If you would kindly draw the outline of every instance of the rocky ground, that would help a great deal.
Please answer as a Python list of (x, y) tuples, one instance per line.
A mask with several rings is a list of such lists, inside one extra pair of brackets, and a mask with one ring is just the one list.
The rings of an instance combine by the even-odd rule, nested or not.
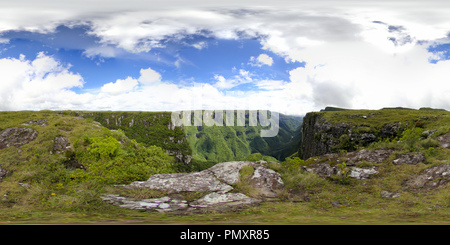
[[(103, 195), (102, 199), (112, 204), (127, 208), (139, 210), (154, 210), (162, 212), (179, 211), (228, 210), (237, 207), (260, 203), (267, 198), (272, 198), (276, 196), (278, 191), (282, 190), (284, 185), (280, 175), (263, 164), (263, 162), (234, 161), (221, 163), (200, 172), (190, 173), (164, 174), (159, 174), (151, 176), (147, 181), (139, 182), (134, 182), (129, 185), (121, 185), (115, 187), (129, 189), (146, 188), (161, 191), (169, 194), (165, 197), (140, 200), (128, 198), (118, 195)], [(256, 192), (257, 198), (251, 197), (242, 193), (236, 192), (234, 187), (240, 180), (241, 175), (240, 170), (245, 166), (251, 166), (254, 170), (249, 182), (251, 186)], [(202, 197), (194, 200), (188, 201), (184, 199), (182, 194), (187, 192), (206, 193)]]

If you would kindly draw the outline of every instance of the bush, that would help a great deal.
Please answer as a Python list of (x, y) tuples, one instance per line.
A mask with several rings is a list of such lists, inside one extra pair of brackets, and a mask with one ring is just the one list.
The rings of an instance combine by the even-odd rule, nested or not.
[(305, 161), (301, 159), (298, 157), (295, 157), (291, 158), (286, 158), (286, 159), (281, 165), (288, 170), (291, 170), (298, 169), (300, 166), (305, 165)]
[(173, 157), (168, 155), (162, 148), (155, 146), (146, 147), (142, 145), (125, 143), (124, 145), (133, 145), (133, 147), (124, 147), (117, 139), (112, 136), (106, 137), (96, 137), (85, 139), (85, 141), (91, 143), (84, 149), (80, 146), (76, 151), (77, 160), (85, 167), (85, 170), (79, 169), (76, 170), (69, 176), (73, 179), (81, 182), (94, 179), (107, 184), (124, 184), (136, 181), (146, 181), (152, 174), (168, 173), (172, 173), (176, 171)]
[(98, 137), (90, 138), (89, 142), (91, 142), (87, 150), (90, 155), (95, 156), (96, 160), (103, 159), (109, 159), (113, 158), (118, 155), (119, 152), (121, 148), (121, 144), (116, 139), (111, 136), (109, 136), (105, 138), (101, 137)]
[(250, 155), (245, 158), (245, 161), (251, 161), (256, 162), (254, 161), (259, 161), (263, 160), (263, 155), (260, 153), (254, 153)]
[(415, 151), (417, 147), (416, 148), (416, 144), (422, 139), (422, 134), (424, 130), (421, 128), (414, 127), (414, 128), (404, 130), (402, 133), (402, 136), (400, 140), (404, 142), (410, 151)]

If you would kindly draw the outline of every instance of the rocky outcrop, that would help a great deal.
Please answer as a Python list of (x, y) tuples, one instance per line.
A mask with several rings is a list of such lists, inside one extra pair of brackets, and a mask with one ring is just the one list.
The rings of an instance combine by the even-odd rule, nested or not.
[(318, 156), (323, 155), (328, 153), (332, 153), (332, 146), (336, 145), (339, 143), (337, 139), (342, 135), (347, 133), (351, 126), (350, 124), (343, 123), (337, 124), (333, 124), (329, 122), (322, 118), (322, 113), (310, 112), (304, 117), (301, 129), (302, 131), (302, 142), (300, 150), (300, 157), (303, 159), (307, 159), (314, 156)]
[(53, 141), (52, 152), (55, 153), (63, 153), (70, 149), (70, 143), (68, 139), (66, 137), (62, 136), (56, 136)]
[(450, 132), (443, 135), (439, 135), (441, 136), (436, 137), (436, 139), (440, 144), (441, 147), (444, 148), (450, 149)]
[(36, 119), (29, 121), (28, 121), (20, 124), (23, 125), (38, 125), (42, 127), (48, 126), (48, 122), (47, 124), (48, 119)]
[(393, 160), (392, 163), (395, 165), (406, 164), (410, 164), (415, 165), (421, 162), (425, 161), (425, 157), (423, 154), (419, 153), (404, 153), (406, 154), (401, 154), (398, 158)]
[(36, 138), (38, 134), (38, 132), (30, 128), (14, 127), (10, 128), (8, 128), (1, 131), (0, 132), (0, 149), (6, 148), (12, 146), (20, 147), (21, 146), (28, 143)]
[[(335, 123), (323, 118), (324, 112), (310, 112), (303, 118), (302, 131), (302, 143), (299, 152), (300, 158), (305, 160), (311, 157), (318, 156), (330, 153), (335, 153), (344, 150), (350, 152), (355, 151), (358, 146), (364, 147), (381, 139), (388, 138), (392, 138), (398, 136), (401, 132), (402, 128), (400, 123), (387, 123), (380, 128), (375, 129), (370, 127), (358, 125), (350, 122), (341, 122)], [(348, 117), (358, 117), (367, 120), (368, 117), (363, 115), (345, 115)], [(370, 117), (377, 116), (373, 113), (369, 114)]]
[[(106, 195), (102, 197), (104, 201), (124, 207), (140, 210), (176, 211), (223, 210), (262, 202), (264, 198), (271, 198), (276, 196), (278, 192), (284, 188), (284, 184), (279, 174), (269, 168), (262, 162), (235, 161), (233, 162), (226, 162), (217, 164), (210, 168), (199, 172), (191, 173), (159, 174), (151, 176), (147, 181), (135, 182), (128, 185), (123, 185), (115, 186), (128, 189), (145, 188), (161, 191), (168, 194), (167, 197), (156, 199), (135, 200), (116, 195)], [(238, 184), (241, 178), (240, 170), (245, 166), (250, 166), (254, 169), (253, 173), (250, 177), (250, 182), (251, 188), (255, 189), (256, 197), (250, 197), (244, 194), (235, 192), (234, 185)], [(206, 193), (203, 197), (189, 202), (179, 197), (175, 198), (169, 196), (187, 192)]]
[(415, 189), (424, 189), (426, 190), (432, 188), (437, 188), (442, 187), (446, 184), (450, 182), (450, 164), (444, 164), (428, 168), (424, 170), (416, 176), (408, 180), (405, 184), (409, 187)]
[[(330, 178), (334, 176), (339, 176), (343, 170), (343, 166), (338, 164), (346, 163), (345, 165), (348, 169), (348, 177), (358, 179), (368, 179), (372, 175), (378, 173), (377, 166), (365, 167), (360, 167), (361, 163), (381, 163), (387, 160), (394, 151), (389, 149), (368, 150), (364, 149), (357, 152), (353, 152), (344, 154), (327, 154), (309, 159), (310, 164), (305, 167), (305, 170), (316, 174), (324, 178)], [(415, 165), (421, 162), (425, 161), (425, 156), (420, 153), (404, 153), (396, 157), (392, 162), (394, 165), (407, 164)]]

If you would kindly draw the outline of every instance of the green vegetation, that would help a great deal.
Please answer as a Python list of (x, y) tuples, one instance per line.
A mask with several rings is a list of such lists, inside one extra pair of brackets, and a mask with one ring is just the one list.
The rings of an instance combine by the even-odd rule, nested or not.
[[(334, 124), (346, 125), (348, 132), (337, 136), (333, 136), (332, 141), (337, 142), (332, 148), (333, 152), (348, 151), (353, 151), (367, 147), (372, 148), (376, 147), (383, 148), (393, 148), (397, 147), (408, 148), (411, 152), (422, 147), (416, 144), (432, 144), (425, 148), (437, 146), (433, 139), (439, 136), (450, 131), (450, 112), (443, 110), (422, 108), (419, 110), (404, 108), (386, 108), (379, 110), (352, 110), (346, 109), (333, 108), (318, 112), (311, 113), (312, 117), (320, 118)], [(322, 135), (329, 132), (324, 132), (314, 135), (314, 140), (324, 142), (328, 139)], [(374, 137), (370, 143), (366, 140), (355, 138), (355, 134), (366, 137)], [(422, 133), (433, 130), (432, 135), (428, 138), (426, 142), (420, 141), (426, 138)], [(394, 143), (401, 140), (399, 145)]]
[[(266, 156), (270, 156), (281, 161), (296, 152), (300, 146), (301, 138), (301, 133), (300, 129), (301, 121), (301, 117), (288, 116), (280, 114), (280, 118), (279, 123), (280, 127), (278, 135), (275, 137), (264, 138), (260, 136), (261, 129), (266, 129), (259, 124), (256, 126), (248, 126), (248, 115), (246, 115), (246, 126), (237, 126), (237, 117), (235, 113), (235, 123), (226, 127), (218, 126), (192, 126), (184, 127), (187, 139), (192, 150), (193, 158), (200, 162), (202, 161), (219, 162), (242, 160), (254, 153), (260, 153)], [(194, 120), (192, 115), (192, 121)]]
[[(145, 132), (138, 133), (138, 128), (129, 129), (111, 126), (109, 131), (95, 122), (101, 118), (94, 119), (94, 114), (87, 119), (80, 118), (73, 112), (34, 111), (11, 112), (0, 112), (0, 130), (11, 127), (29, 127), (39, 132), (36, 139), (20, 147), (8, 147), (0, 150), (0, 167), (9, 172), (0, 182), (0, 224), (43, 224), (47, 223), (104, 224), (265, 224), (406, 224), (450, 224), (450, 202), (448, 187), (426, 191), (410, 191), (404, 186), (405, 181), (430, 167), (448, 163), (450, 149), (441, 148), (436, 138), (450, 131), (450, 121), (448, 112), (435, 110), (398, 110), (387, 109), (378, 111), (330, 111), (325, 115), (335, 121), (350, 122), (360, 127), (361, 132), (378, 132), (384, 124), (398, 122), (395, 115), (401, 120), (402, 130), (397, 137), (379, 140), (365, 149), (387, 148), (395, 150), (389, 159), (380, 163), (369, 163), (379, 171), (368, 180), (348, 178), (348, 165), (341, 162), (335, 165), (341, 170), (342, 178), (325, 179), (303, 169), (308, 164), (314, 164), (314, 159), (302, 160), (294, 153), (278, 163), (261, 152), (249, 152), (242, 159), (255, 160), (264, 160), (269, 167), (281, 174), (285, 188), (276, 200), (233, 212), (198, 213), (181, 215), (166, 213), (144, 212), (108, 205), (99, 198), (103, 193), (114, 193), (136, 198), (152, 198), (167, 195), (163, 192), (142, 189), (125, 191), (110, 186), (114, 184), (123, 184), (147, 179), (151, 174), (187, 171), (197, 171), (214, 165), (214, 161), (194, 157), (190, 166), (184, 169), (169, 156), (161, 146), (140, 142), (131, 136), (141, 137)], [(404, 164), (396, 165), (392, 164), (393, 157), (412, 151), (425, 153), (426, 161), (415, 165)], [(56, 136), (67, 137), (71, 143), (71, 149), (63, 153), (50, 153)], [(254, 169), (244, 167), (241, 171), (241, 182), (235, 186), (242, 192), (253, 193), (246, 184)], [(233, 134), (246, 140), (252, 132), (231, 130), (221, 131), (219, 135), (229, 135), (225, 142), (232, 138)], [(159, 139), (169, 144), (169, 137), (174, 137), (174, 143), (184, 138), (170, 134), (161, 126), (160, 130), (165, 136)], [(47, 119), (48, 126), (19, 124), (36, 119)], [(400, 193), (398, 198), (381, 198), (383, 191)], [(191, 143), (188, 138), (203, 133), (203, 128), (187, 135), (184, 142)], [(211, 140), (224, 136), (213, 135), (220, 129), (215, 129), (208, 133)], [(198, 145), (219, 149), (211, 142)], [(190, 193), (190, 200), (199, 197), (203, 193)], [(367, 119), (348, 116), (353, 114), (367, 115)], [(159, 114), (142, 113), (148, 119)], [(424, 132), (437, 130), (432, 134)], [(382, 116), (375, 120), (374, 115)], [(206, 133), (198, 138), (206, 137)]]
[[(48, 126), (31, 125), (27, 126), (39, 132), (36, 139), (20, 147), (11, 147), (0, 150), (0, 168), (7, 170), (10, 174), (0, 182), (0, 194), (5, 198), (0, 204), (2, 212), (12, 214), (26, 210), (32, 210), (44, 212), (52, 210), (62, 212), (108, 212), (111, 208), (104, 204), (98, 196), (104, 193), (111, 184), (126, 184), (135, 181), (144, 181), (154, 174), (159, 173), (174, 173), (178, 168), (172, 157), (166, 154), (159, 146), (146, 146), (126, 137), (122, 131), (112, 131), (99, 127), (95, 123), (58, 112), (42, 111), (44, 112), (0, 112), (2, 127), (13, 127), (34, 119), (47, 119)], [(54, 142), (56, 136), (64, 136), (72, 143), (71, 148), (64, 153), (51, 153)]]

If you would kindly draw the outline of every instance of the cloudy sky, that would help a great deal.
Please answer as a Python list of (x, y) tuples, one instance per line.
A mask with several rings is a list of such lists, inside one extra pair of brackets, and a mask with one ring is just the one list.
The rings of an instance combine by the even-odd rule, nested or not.
[(210, 1), (78, 0), (74, 1), (28, 0), (0, 1), (0, 110), (120, 110), (165, 111), (202, 109), (268, 109), (288, 114), (299, 115), (331, 106), (359, 109), (375, 109), (400, 106), (413, 108), (430, 107), (450, 109), (450, 4), (446, 1), (292, 1), (276, 1), (226, 0)]

